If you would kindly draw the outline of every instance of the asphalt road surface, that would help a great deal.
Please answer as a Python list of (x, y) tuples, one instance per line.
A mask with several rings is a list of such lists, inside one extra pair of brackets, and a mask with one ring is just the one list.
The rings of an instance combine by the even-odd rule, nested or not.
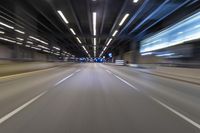
[(6, 77), (0, 77), (0, 133), (200, 133), (200, 86), (193, 84), (183, 82), (143, 73), (132, 68), (115, 66), (100, 64), (75, 64), (70, 66), (60, 67), (17, 75), (13, 75)]

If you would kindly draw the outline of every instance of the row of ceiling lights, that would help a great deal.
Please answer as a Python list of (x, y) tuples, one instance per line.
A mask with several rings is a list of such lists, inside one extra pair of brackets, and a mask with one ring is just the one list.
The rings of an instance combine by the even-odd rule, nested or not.
[[(37, 50), (42, 50), (43, 52), (50, 53), (56, 55), (61, 55), (57, 53), (59, 52), (54, 53), (56, 52), (51, 51), (48, 47), (49, 44), (46, 42), (42, 40), (32, 36), (28, 36), (28, 39), (27, 39), (25, 47), (31, 48)], [(16, 37), (16, 39), (6, 36), (4, 37), (0, 37), (0, 40), (7, 41), (5, 42), (15, 43), (19, 45), (23, 45), (23, 43), (24, 39), (20, 37)], [(0, 22), (0, 25), (13, 30), (18, 33), (23, 34), (25, 34), (25, 32), (14, 28), (14, 27), (2, 22)], [(40, 44), (36, 46), (30, 46), (34, 44), (32, 41), (33, 41), (33, 40), (40, 43), (44, 44), (47, 46), (40, 45)], [(60, 51), (60, 48), (59, 48), (55, 46), (53, 46), (53, 49)], [(5, 31), (0, 31), (0, 34), (5, 34)], [(2, 27), (0, 27), (1, 30), (6, 30)], [(70, 55), (72, 54), (65, 52), (67, 51), (63, 51), (69, 55)]]
[(96, 57), (96, 47), (97, 43), (96, 38), (96, 25), (97, 17), (97, 13), (95, 12), (93, 12), (93, 32), (94, 38), (93, 42), (94, 42), (93, 46), (94, 52), (94, 57)]
[[(101, 57), (104, 53), (113, 39), (114, 38), (110, 38), (106, 44), (106, 45), (101, 53), (99, 57)], [(129, 16), (130, 15), (128, 12), (127, 15), (126, 13), (121, 21), (120, 20), (119, 26), (122, 26)], [(115, 37), (117, 35), (118, 31), (119, 30), (115, 30), (112, 35), (112, 37)]]
[[(63, 15), (62, 11), (59, 10), (57, 11), (60, 16), (65, 23), (68, 24), (69, 24), (69, 22), (66, 18), (64, 14)], [(74, 28), (69, 28), (69, 29), (76, 38), (77, 41), (81, 44), (82, 44), (81, 39), (80, 41), (79, 37), (76, 37), (76, 32), (72, 29)], [(82, 45), (82, 47), (86, 53), (87, 53), (89, 57), (91, 57), (84, 45)]]
[[(111, 42), (112, 42), (114, 36), (115, 37), (119, 31), (117, 30), (115, 30), (112, 35), (112, 38), (108, 39), (108, 42), (107, 42), (105, 47), (103, 49), (99, 57), (101, 57), (104, 53), (108, 47)], [(121, 27), (127, 19), (128, 18), (130, 14), (128, 13), (126, 13), (122, 19), (119, 24), (119, 27)], [(133, 3), (136, 3), (140, 0), (133, 0)]]

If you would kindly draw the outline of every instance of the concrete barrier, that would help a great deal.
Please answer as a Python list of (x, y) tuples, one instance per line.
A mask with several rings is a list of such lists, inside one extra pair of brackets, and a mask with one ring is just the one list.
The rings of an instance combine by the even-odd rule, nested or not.
[(7, 62), (3, 64), (0, 64), (0, 76), (3, 76), (15, 74), (27, 72), (39, 70), (51, 68), (64, 65), (69, 65), (73, 63), (59, 62)]

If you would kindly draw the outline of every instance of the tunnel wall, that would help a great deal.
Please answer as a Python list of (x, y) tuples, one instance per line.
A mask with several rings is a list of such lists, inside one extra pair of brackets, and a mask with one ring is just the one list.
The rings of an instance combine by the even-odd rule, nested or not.
[(27, 48), (19, 46), (11, 45), (13, 46), (9, 45), (6, 45), (0, 44), (0, 63), (10, 61), (58, 61), (58, 58), (52, 55), (49, 55), (44, 53), (40, 53), (34, 50)]

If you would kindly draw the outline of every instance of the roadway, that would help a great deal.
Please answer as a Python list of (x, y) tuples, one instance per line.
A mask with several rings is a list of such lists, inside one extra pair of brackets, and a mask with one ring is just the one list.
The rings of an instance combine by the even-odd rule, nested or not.
[(200, 133), (200, 87), (194, 84), (183, 82), (143, 73), (138, 71), (133, 68), (91, 63), (92, 64), (77, 64), (48, 69), (39, 71), (4, 77), (0, 77), (0, 133)]

